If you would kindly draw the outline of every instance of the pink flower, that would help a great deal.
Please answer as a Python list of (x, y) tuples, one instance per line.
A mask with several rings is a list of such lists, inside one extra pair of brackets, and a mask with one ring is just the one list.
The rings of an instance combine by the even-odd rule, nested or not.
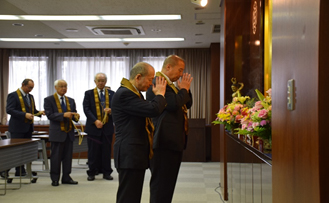
[(267, 124), (267, 121), (266, 120), (262, 120), (260, 123), (261, 126), (263, 126)]
[(236, 104), (238, 105), (235, 105), (234, 110), (239, 111), (241, 107), (242, 108), (244, 106), (240, 104)]
[(241, 126), (242, 130), (245, 130), (247, 128), (247, 124), (242, 124), (242, 128)]
[(235, 116), (239, 114), (239, 111), (235, 110), (232, 112), (232, 116), (233, 115)]
[(255, 127), (259, 126), (259, 122), (254, 122), (252, 125), (253, 128), (257, 128)]
[(248, 125), (249, 121), (248, 119), (244, 118), (241, 119), (241, 124), (243, 124)]
[(255, 104), (254, 108), (257, 110), (261, 109), (262, 107), (263, 109), (263, 104), (262, 106), (261, 101), (257, 101)]
[(260, 110), (260, 111), (258, 115), (259, 118), (266, 119), (268, 115), (268, 110), (264, 109)]

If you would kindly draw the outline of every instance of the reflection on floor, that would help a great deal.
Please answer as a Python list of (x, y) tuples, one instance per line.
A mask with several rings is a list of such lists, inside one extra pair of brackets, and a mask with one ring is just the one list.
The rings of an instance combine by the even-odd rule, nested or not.
[[(38, 203), (48, 203), (57, 202), (73, 203), (77, 202), (82, 203), (114, 203), (116, 199), (116, 195), (118, 184), (118, 175), (115, 169), (113, 173), (114, 181), (103, 180), (101, 175), (96, 176), (96, 181), (87, 181), (86, 168), (86, 160), (80, 160), (74, 159), (71, 177), (80, 183), (77, 185), (60, 185), (57, 187), (52, 187), (48, 172), (38, 172), (38, 178), (36, 183), (23, 184), (21, 189), (15, 190), (7, 190), (6, 196), (0, 196), (0, 202), (4, 203), (8, 202), (13, 203), (29, 202)], [(205, 162), (201, 163), (189, 162), (184, 162), (182, 164), (173, 200), (173, 203), (214, 203), (223, 202), (219, 187), (220, 167), (218, 162)], [(150, 173), (147, 169), (141, 203), (149, 203), (149, 187)], [(36, 162), (32, 164), (32, 170), (37, 171), (42, 169), (41, 163)], [(17, 187), (16, 183), (20, 182), (15, 178), (11, 184), (7, 184), (7, 188), (13, 187)], [(0, 189), (4, 187), (4, 181), (0, 179)], [(14, 176), (14, 168), (10, 172), (10, 176)], [(28, 183), (28, 180), (23, 179), (23, 183)], [(1, 190), (0, 193), (4, 192)]]

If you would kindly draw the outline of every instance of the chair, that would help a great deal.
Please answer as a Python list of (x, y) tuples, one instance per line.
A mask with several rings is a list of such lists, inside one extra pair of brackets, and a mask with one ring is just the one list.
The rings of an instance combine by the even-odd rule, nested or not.
[(10, 139), (11, 137), (11, 133), (9, 131), (5, 131), (6, 139)]

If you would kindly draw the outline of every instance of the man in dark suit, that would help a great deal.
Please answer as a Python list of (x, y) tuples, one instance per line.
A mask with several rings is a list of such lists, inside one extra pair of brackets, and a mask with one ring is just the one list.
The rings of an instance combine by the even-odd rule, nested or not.
[(87, 118), (85, 132), (88, 133), (88, 163), (89, 169), (87, 172), (88, 176), (87, 180), (91, 181), (95, 180), (95, 176), (100, 170), (103, 174), (103, 178), (107, 180), (113, 180), (113, 177), (111, 175), (112, 171), (111, 164), (111, 148), (113, 133), (114, 132), (113, 123), (111, 112), (111, 101), (115, 91), (108, 90), (105, 86), (107, 81), (107, 75), (103, 73), (97, 73), (94, 80), (96, 88), (86, 91), (83, 102), (83, 106), (84, 112)]
[[(154, 154), (153, 158), (151, 161), (151, 175), (152, 173), (150, 184), (150, 203), (171, 203), (182, 159), (183, 151), (186, 146), (188, 126), (187, 111), (192, 105), (192, 96), (189, 90), (192, 79), (191, 75), (183, 72), (185, 68), (185, 63), (183, 59), (175, 55), (170, 55), (165, 60), (161, 72), (157, 72), (156, 77), (161, 76), (166, 78), (167, 82), (166, 92), (165, 96), (167, 103), (165, 110), (157, 117), (152, 119), (155, 127), (154, 140), (153, 144)], [(150, 88), (146, 95), (148, 101), (151, 101), (155, 96)], [(178, 88), (172, 83), (177, 81)], [(182, 77), (181, 81), (178, 80)]]
[(150, 117), (158, 116), (164, 110), (166, 103), (164, 98), (166, 82), (164, 78), (158, 77), (155, 84), (151, 87), (155, 95), (153, 100), (149, 102), (144, 99), (140, 91), (145, 91), (151, 86), (155, 71), (153, 67), (147, 63), (141, 62), (135, 65), (131, 71), (129, 80), (123, 78), (121, 82), (121, 86), (116, 92), (112, 100), (112, 114), (115, 127), (115, 135), (114, 154), (115, 166), (119, 174), (119, 184), (116, 203), (140, 203), (144, 179), (145, 171), (149, 166), (149, 161), (152, 157), (153, 153), (152, 149), (153, 127)]
[(49, 96), (44, 99), (44, 107), (46, 115), (50, 121), (49, 132), (49, 140), (51, 143), (51, 155), (50, 160), (51, 166), (50, 175), (52, 182), (52, 186), (58, 186), (60, 177), (61, 167), (61, 163), (63, 169), (62, 180), (61, 178), (62, 184), (78, 184), (78, 182), (73, 180), (70, 176), (72, 164), (73, 146), (73, 142), (75, 138), (74, 133), (74, 127), (72, 121), (73, 120), (77, 122), (79, 119), (79, 115), (76, 110), (76, 105), (74, 99), (65, 96), (67, 89), (67, 85), (66, 81), (62, 80), (56, 80), (54, 84), (55, 85), (56, 93), (53, 95)]
[[(44, 115), (44, 112), (36, 110), (35, 105), (34, 97), (30, 93), (34, 87), (34, 83), (32, 79), (24, 79), (21, 88), (19, 88), (15, 91), (9, 94), (7, 98), (6, 112), (11, 115), (9, 123), (9, 129), (10, 135), (12, 139), (19, 138), (31, 138), (33, 130), (33, 119), (35, 115), (40, 115), (38, 116)], [(20, 167), (16, 167), (15, 176), (19, 176), (20, 171)], [(22, 169), (22, 176), (27, 175), (23, 164)]]

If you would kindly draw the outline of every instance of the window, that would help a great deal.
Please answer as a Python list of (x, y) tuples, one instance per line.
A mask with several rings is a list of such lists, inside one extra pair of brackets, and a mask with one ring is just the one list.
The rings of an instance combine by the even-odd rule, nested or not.
[[(34, 82), (34, 88), (31, 92), (35, 99), (36, 110), (44, 110), (44, 98), (55, 93), (54, 85), (53, 82), (58, 79), (63, 79), (68, 83), (68, 87), (66, 95), (75, 99), (77, 111), (80, 115), (80, 121), (85, 125), (86, 117), (84, 113), (82, 104), (83, 102), (85, 91), (91, 89), (95, 88), (94, 77), (96, 73), (101, 72), (105, 73), (107, 76), (107, 86), (110, 86), (113, 91), (115, 91), (120, 87), (120, 83), (123, 77), (129, 79), (130, 70), (133, 66), (131, 58), (127, 56), (109, 56), (105, 57), (101, 56), (94, 56), (86, 57), (72, 56), (56, 57), (55, 64), (51, 64), (52, 66), (57, 67), (56, 69), (50, 68), (48, 57), (44, 56), (34, 57), (21, 57), (13, 56), (9, 58), (9, 92), (16, 91), (21, 85), (22, 81), (26, 78), (31, 78)], [(150, 64), (154, 67), (156, 72), (161, 70), (163, 62), (166, 57), (142, 57), (141, 60)], [(46, 116), (42, 116), (42, 118), (35, 117), (35, 124), (45, 124), (49, 123)], [(10, 119), (10, 115), (8, 115), (8, 120)]]
[[(29, 78), (34, 81), (34, 88), (30, 93), (34, 96), (36, 109), (43, 110), (43, 99), (47, 96), (47, 89), (48, 85), (47, 80), (48, 77), (47, 70), (48, 57), (9, 57), (9, 78), (8, 91), (9, 93), (17, 90), (21, 85), (24, 79)], [(42, 118), (35, 117), (35, 122), (38, 122), (42, 120), (48, 120), (44, 115)], [(8, 114), (8, 121), (10, 117)]]

